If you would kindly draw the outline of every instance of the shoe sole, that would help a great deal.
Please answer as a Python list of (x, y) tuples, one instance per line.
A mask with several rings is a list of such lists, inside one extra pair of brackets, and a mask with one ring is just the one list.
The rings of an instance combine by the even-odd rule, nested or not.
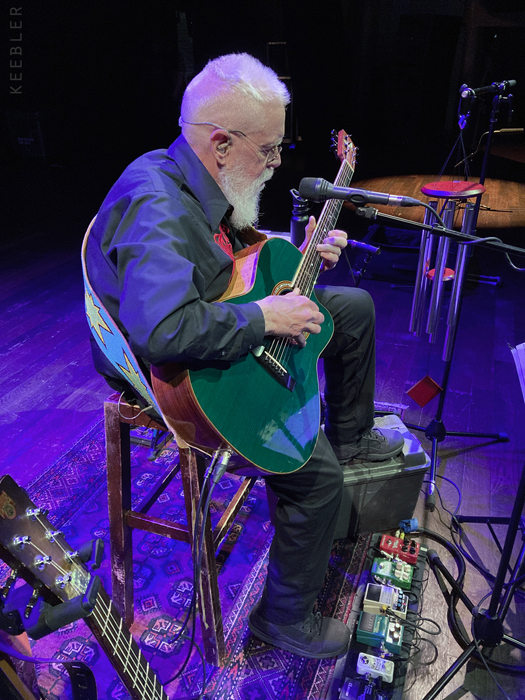
[(297, 655), (309, 658), (319, 659), (337, 657), (347, 652), (350, 645), (350, 641), (338, 651), (334, 651), (329, 653), (318, 653), (320, 654), (309, 653), (307, 649), (300, 649), (284, 641), (278, 642), (273, 638), (257, 629), (249, 619), (248, 622), (248, 626), (251, 632), (259, 639), (264, 642), (276, 647), (290, 652)]
[(357, 457), (349, 459), (341, 460), (340, 463), (343, 468), (350, 467), (354, 465), (358, 465), (370, 463), (377, 463), (386, 462), (397, 457), (400, 453), (397, 452), (390, 455), (384, 456), (385, 455), (378, 456), (374, 455), (370, 456), (370, 455), (365, 458)]

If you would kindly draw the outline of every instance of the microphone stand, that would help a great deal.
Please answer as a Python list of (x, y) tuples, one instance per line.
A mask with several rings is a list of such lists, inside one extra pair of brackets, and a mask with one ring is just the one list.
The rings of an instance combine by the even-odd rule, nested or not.
[[(411, 424), (406, 424), (409, 428), (425, 431), (425, 435), (432, 443), (430, 472), (427, 492), (426, 507), (431, 513), (435, 508), (435, 480), (437, 469), (437, 447), (447, 436), (462, 437), (485, 438), (497, 441), (508, 441), (508, 435), (504, 433), (481, 433), (454, 431), (447, 431), (442, 419), (451, 366), (462, 302), (463, 278), (466, 272), (467, 258), (465, 250), (461, 251), (461, 247), (465, 245), (465, 240), (482, 240), (469, 234), (470, 231), (475, 231), (482, 197), (477, 195), (475, 205), (467, 205), (464, 221), (465, 232), (459, 232), (436, 226), (430, 226), (430, 230), (440, 236), (449, 236), (458, 240), (458, 263), (455, 275), (460, 278), (455, 281), (456, 298), (451, 299), (448, 327), (444, 360), (445, 364), (438, 405), (435, 417), (427, 427)], [(512, 94), (504, 94), (508, 88), (514, 85), (516, 81), (505, 81), (500, 84), (495, 84), (481, 91), (495, 92), (493, 100), (487, 141), (479, 181), (482, 186), (485, 181), (491, 144), (501, 104), (507, 103), (512, 114)], [(366, 207), (356, 211), (362, 216), (373, 219), (378, 215), (385, 219), (415, 225), (424, 230), (429, 230), (429, 224), (422, 224), (379, 212), (374, 216), (367, 212)], [(489, 242), (484, 244), (507, 252), (524, 253), (523, 249), (501, 243)], [(434, 285), (442, 284), (441, 277), (446, 257), (440, 259), (443, 265), (435, 268)], [(470, 112), (460, 118), (460, 129), (465, 128)], [(436, 294), (436, 305), (434, 316), (438, 313), (441, 296)], [(421, 293), (416, 282), (415, 296)], [(425, 300), (414, 303), (414, 308)], [(435, 316), (432, 323), (438, 324)], [(422, 266), (421, 251), (419, 265)], [(443, 250), (448, 250), (448, 246), (443, 246)], [(474, 91), (474, 98), (479, 91)]]
[[(501, 103), (505, 102), (509, 104), (510, 114), (512, 114), (512, 95), (504, 95), (500, 93), (494, 96), (492, 104), (492, 110), (489, 122), (489, 128), (479, 180), (479, 185), (484, 185), (487, 169), (492, 140), (498, 118)], [(481, 197), (477, 197), (474, 207), (471, 230), (475, 230), (481, 202)]]
[[(447, 436), (463, 437), (486, 438), (497, 441), (508, 441), (507, 433), (480, 433), (456, 431), (447, 431), (442, 419), (446, 394), (448, 386), (457, 331), (462, 302), (462, 282), (466, 272), (466, 264), (461, 269), (457, 271), (458, 292), (453, 317), (449, 326), (447, 338), (447, 357), (445, 364), (438, 406), (435, 417), (427, 427), (405, 423), (408, 428), (425, 431), (425, 435), (432, 443), (429, 480), (426, 503), (427, 508), (431, 513), (435, 507), (435, 481), (437, 469), (437, 449), (440, 442), (444, 441)], [(459, 232), (439, 225), (416, 222), (395, 216), (381, 213), (375, 208), (365, 207), (363, 212), (358, 209), (356, 213), (367, 218), (392, 220), (416, 227), (423, 231), (457, 240), (459, 246), (465, 246), (474, 241), (481, 245), (490, 247), (504, 252), (525, 255), (525, 249), (492, 240), (481, 242), (485, 239), (463, 232)], [(440, 283), (436, 272), (434, 284)]]
[[(454, 519), (456, 524), (465, 522), (486, 524), (498, 546), (501, 556), (490, 594), (476, 604), (467, 596), (462, 587), (464, 568), (463, 560), (457, 551), (459, 575), (455, 578), (434, 550), (428, 549), (427, 559), (449, 608), (448, 616), (449, 626), (456, 641), (464, 650), (421, 700), (435, 700), (460, 669), (474, 657), (495, 671), (509, 675), (525, 675), (525, 667), (496, 661), (485, 655), (502, 643), (525, 653), (525, 641), (505, 632), (504, 623), (518, 588), (525, 580), (525, 541), (522, 536), (522, 544), (511, 569), (510, 562), (519, 530), (523, 530), (523, 512), (525, 505), (525, 467), (523, 467), (512, 511), (510, 517), (481, 517), (456, 515)], [(502, 433), (492, 434), (453, 432), (446, 431), (441, 419), (449, 376), (461, 303), (461, 292), (455, 308), (455, 322), (449, 327), (451, 344), (444, 372), (443, 387), (436, 417), (427, 428), (425, 434), (432, 442), (431, 486), (435, 487), (436, 452), (437, 446), (447, 435), (494, 438), (499, 441), (509, 439)], [(415, 226), (425, 232), (430, 232), (455, 239), (459, 246), (468, 246), (470, 241), (480, 241), (479, 245), (487, 246), (503, 252), (525, 255), (525, 249), (492, 240), (488, 240), (439, 226), (416, 222), (379, 212), (369, 206), (366, 212), (357, 210), (357, 214), (371, 218), (380, 218)], [(460, 599), (471, 616), (471, 641), (467, 636), (457, 612), (457, 604)], [(497, 524), (508, 525), (503, 550), (492, 527)], [(433, 487), (427, 498), (427, 508), (434, 510), (435, 500)], [(486, 609), (481, 605), (488, 596), (490, 601)], [(407, 427), (420, 430), (424, 428), (406, 423)], [(464, 275), (467, 267), (463, 265), (460, 273)], [(505, 582), (509, 570), (509, 580)], [(436, 276), (434, 282), (439, 282)]]

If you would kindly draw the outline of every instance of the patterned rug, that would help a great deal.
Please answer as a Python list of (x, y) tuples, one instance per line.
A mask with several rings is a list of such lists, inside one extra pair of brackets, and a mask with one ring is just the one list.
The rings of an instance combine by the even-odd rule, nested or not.
[[(218, 555), (218, 568), (228, 661), (223, 668), (206, 665), (206, 697), (210, 700), (258, 700), (292, 698), (298, 700), (320, 700), (329, 697), (336, 661), (304, 659), (261, 642), (250, 633), (246, 623), (248, 612), (260, 595), (265, 580), (267, 557), (273, 531), (269, 518), (264, 481), (259, 479)], [(133, 538), (134, 558), (135, 621), (131, 630), (163, 685), (177, 674), (187, 654), (188, 643), (169, 644), (190, 603), (192, 594), (191, 562), (188, 545), (135, 530)], [(38, 506), (49, 509), (48, 519), (63, 531), (69, 544), (75, 549), (93, 537), (105, 541), (107, 555), (109, 546), (103, 425), (100, 421), (61, 458), (28, 487), (29, 496)], [(33, 644), (33, 654), (40, 657), (84, 660), (92, 669), (96, 679), (99, 699), (127, 700), (129, 696), (107, 658), (83, 621), (77, 621)], [(353, 543), (343, 539), (335, 542), (325, 582), (318, 599), (318, 607), (323, 613), (347, 621), (357, 589), (357, 583), (364, 564), (369, 539), (368, 535)], [(165, 448), (155, 461), (149, 461), (147, 447), (135, 445), (132, 451), (133, 501), (138, 503), (154, 481), (178, 457), (175, 449)], [(169, 698), (196, 698), (202, 690), (203, 674), (199, 655), (195, 651), (181, 677), (165, 686)], [(40, 687), (46, 700), (69, 700), (72, 696), (68, 678), (62, 666), (40, 665), (37, 670)], [(173, 521), (186, 521), (179, 474), (156, 504), (154, 514)], [(212, 504), (212, 520), (218, 520), (231, 495), (236, 491), (238, 478), (227, 474), (217, 487)], [(98, 572), (107, 591), (111, 591), (109, 560), (108, 555)], [(7, 570), (3, 564), (0, 581), (4, 580)]]

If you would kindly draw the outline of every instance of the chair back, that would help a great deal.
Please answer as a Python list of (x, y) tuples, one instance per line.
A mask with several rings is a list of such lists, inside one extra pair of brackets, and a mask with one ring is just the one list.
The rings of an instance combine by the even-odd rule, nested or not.
[(82, 246), (82, 266), (84, 282), (86, 316), (93, 336), (100, 349), (118, 372), (136, 391), (148, 406), (152, 406), (161, 416), (162, 414), (151, 388), (132, 351), (126, 339), (111, 316), (107, 311), (91, 285), (87, 272), (86, 253), (89, 235), (96, 218), (95, 216), (91, 222), (85, 234)]

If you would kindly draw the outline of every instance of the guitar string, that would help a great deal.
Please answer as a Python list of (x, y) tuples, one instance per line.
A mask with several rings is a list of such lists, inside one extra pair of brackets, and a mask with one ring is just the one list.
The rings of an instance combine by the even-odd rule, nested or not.
[[(316, 248), (317, 244), (322, 242), (339, 215), (342, 204), (341, 200), (327, 200), (323, 209), (317, 225), (305, 255), (296, 274), (295, 286), (299, 287), (303, 295), (308, 297), (312, 294), (322, 263), (322, 259)], [(336, 186), (347, 186), (353, 175), (353, 170), (345, 158), (342, 163), (335, 181)], [(288, 342), (282, 345), (283, 351), (280, 355), (281, 362), (287, 362), (293, 346)]]
[[(124, 627), (122, 619), (119, 614), (119, 624), (112, 613), (114, 606), (110, 598), (107, 611), (102, 611), (102, 616), (106, 615), (106, 620), (109, 615), (115, 628), (117, 628), (116, 638), (114, 638), (117, 650), (120, 644), (119, 639), (123, 630), (128, 633), (128, 651), (125, 662), (122, 655), (119, 657), (125, 672), (132, 676), (127, 668), (129, 660), (130, 652), (133, 650), (138, 658), (136, 662), (138, 670), (142, 672), (139, 674), (136, 670), (134, 686), (139, 687), (138, 681), (140, 680), (142, 684), (142, 688), (141, 692), (154, 692), (151, 696), (151, 700), (168, 700), (168, 697), (163, 688), (159, 680), (148, 662), (145, 658), (140, 648), (129, 631)], [(97, 620), (97, 606), (93, 610), (94, 618), (100, 626), (101, 623), (100, 616)], [(124, 652), (124, 649), (120, 649), (119, 652)], [(150, 682), (153, 686), (149, 688)]]
[[(157, 692), (157, 682), (160, 686), (160, 682), (152, 670), (130, 632), (121, 625), (118, 624), (116, 618), (111, 614), (112, 602), (109, 598), (109, 607), (103, 610), (99, 610), (106, 606), (103, 597), (97, 598), (97, 602), (92, 614), (95, 621), (99, 624), (102, 634), (106, 634), (116, 647), (116, 657), (121, 661), (123, 669), (134, 679), (133, 683), (133, 687), (137, 687), (141, 693), (150, 693), (152, 689), (156, 697), (151, 696), (152, 700), (160, 699), (167, 700), (167, 697), (161, 686), (160, 689), (161, 695), (159, 696)], [(130, 647), (126, 661), (124, 663), (119, 653), (119, 638), (123, 631), (129, 634)], [(133, 675), (127, 665), (129, 658), (129, 653), (134, 644), (136, 648), (135, 657), (138, 654), (137, 669)], [(61, 573), (68, 573), (59, 564), (53, 561), (54, 568)], [(72, 581), (70, 583), (73, 589), (79, 594), (84, 593)], [(84, 569), (73, 562), (71, 564), (85, 574)], [(66, 554), (67, 552), (57, 540), (56, 545)], [(44, 553), (33, 543), (34, 548), (41, 553)], [(153, 688), (148, 688), (150, 680), (153, 684)], [(108, 629), (108, 621), (114, 624)], [(113, 635), (114, 639), (112, 641), (109, 632)], [(102, 618), (100, 617), (99, 612), (102, 612)], [(115, 639), (115, 629), (117, 630)], [(146, 668), (143, 666), (145, 661)], [(137, 673), (140, 670), (142, 674)]]
[[(106, 615), (106, 622), (103, 635), (108, 628), (107, 620), (110, 618), (114, 626), (111, 632), (115, 635), (115, 628), (117, 631), (116, 636), (113, 640), (115, 647), (117, 657), (121, 662), (125, 672), (131, 676), (130, 671), (125, 667), (129, 658), (129, 650), (125, 664), (119, 654), (119, 638), (123, 630), (129, 634), (130, 647), (136, 646), (135, 656), (138, 654), (137, 668), (135, 672), (133, 685), (135, 688), (138, 684), (138, 680), (142, 681), (142, 685), (138, 690), (149, 693), (152, 689), (156, 696), (151, 696), (151, 700), (169, 700), (158, 679), (143, 655), (140, 648), (129, 631), (117, 622), (114, 615), (110, 614), (113, 606), (111, 599), (109, 599), (109, 607), (102, 611), (102, 616)], [(101, 628), (104, 621), (98, 614), (97, 605), (99, 608), (106, 604), (103, 597), (97, 595), (97, 601), (92, 613), (94, 620), (98, 623)], [(57, 571), (62, 574), (67, 574), (68, 572), (56, 562), (52, 559), (52, 564)], [(84, 575), (86, 575), (86, 571), (71, 559), (72, 566), (78, 570)], [(85, 593), (72, 581), (69, 581), (71, 587), (79, 594)], [(56, 545), (62, 550), (63, 554), (67, 557), (68, 550), (62, 546), (62, 544), (55, 539)], [(31, 544), (35, 550), (41, 554), (45, 555), (45, 551), (39, 548), (32, 540)], [(37, 516), (38, 523), (47, 531), (49, 531), (45, 523)], [(157, 692), (157, 684), (160, 684), (160, 696)], [(150, 680), (153, 684), (153, 689), (148, 688)], [(142, 677), (139, 678), (139, 669), (142, 673)], [(50, 565), (50, 561), (45, 565)]]
[[(329, 228), (338, 217), (342, 206), (342, 201), (330, 199), (326, 203), (322, 211), (317, 225), (307, 250), (301, 261), (295, 277), (295, 286), (301, 290), (301, 294), (308, 297), (312, 294), (322, 263), (322, 259), (316, 248), (317, 244), (324, 240)], [(289, 361), (292, 350), (295, 346), (288, 338), (279, 338), (271, 343), (269, 352), (282, 366)], [(348, 152), (334, 182), (336, 186), (348, 186), (354, 174), (354, 170), (347, 160)], [(356, 153), (353, 147), (352, 154)]]
[[(98, 598), (92, 614), (94, 619), (98, 623), (103, 635), (107, 634), (108, 638), (116, 644), (116, 656), (121, 662), (125, 672), (132, 676), (132, 672), (126, 667), (129, 659), (129, 649), (126, 662), (122, 662), (122, 658), (119, 655), (119, 638), (123, 630), (129, 634), (130, 648), (135, 644), (136, 649), (135, 653), (136, 657), (138, 651), (138, 665), (133, 677), (133, 687), (137, 687), (141, 693), (149, 693), (152, 689), (156, 694), (157, 690), (156, 685), (160, 683), (142, 653), (129, 631), (121, 625), (118, 625), (117, 621), (114, 616), (110, 614), (112, 607), (111, 599), (109, 599), (109, 607), (102, 611), (99, 609), (105, 606), (105, 602), (102, 597)], [(52, 560), (48, 565), (52, 563), (54, 568), (60, 573), (64, 574), (68, 572), (56, 562)], [(109, 630), (115, 636), (116, 628), (116, 639), (112, 640), (108, 630), (108, 621), (115, 624)], [(70, 585), (79, 595), (84, 592), (71, 581)], [(151, 696), (152, 700), (160, 697), (163, 700), (167, 699), (161, 686), (161, 695)], [(44, 554), (45, 552), (32, 542), (31, 543), (34, 549), (40, 553)], [(66, 554), (68, 553), (57, 540), (56, 545)], [(85, 574), (84, 570), (72, 561), (73, 568), (75, 567)], [(150, 680), (153, 682), (153, 689), (148, 688)], [(138, 674), (138, 670), (143, 671), (142, 675)], [(143, 660), (146, 664), (146, 668), (144, 668)], [(102, 612), (102, 618), (100, 617), (99, 612)], [(137, 683), (140, 679), (141, 684)]]
[[(327, 233), (331, 221), (337, 214), (337, 205), (334, 200), (328, 200), (322, 211), (306, 252), (302, 258), (294, 277), (294, 287), (298, 287), (303, 296), (310, 296), (319, 273), (321, 262), (321, 258), (315, 246), (322, 241)], [(287, 361), (295, 345), (289, 338), (278, 337), (272, 341), (268, 351), (276, 360), (282, 364)], [(347, 164), (344, 160), (334, 183), (342, 185), (343, 177), (343, 171)], [(314, 267), (318, 268), (316, 273)]]
[[(333, 205), (333, 200), (329, 200), (324, 207), (317, 226), (309, 245), (309, 249), (301, 261), (298, 273), (296, 276), (295, 285), (299, 288), (302, 295), (310, 297), (321, 266), (322, 260), (320, 255), (316, 249), (316, 245), (322, 241), (326, 235), (330, 221), (332, 220), (332, 214), (338, 209)], [(280, 339), (280, 345), (278, 354), (278, 358), (281, 364), (285, 364), (289, 361), (294, 345), (287, 339)]]
[[(310, 289), (309, 278), (315, 280), (318, 275), (318, 271), (314, 274), (314, 266), (317, 258), (317, 267), (320, 268), (321, 258), (316, 249), (316, 245), (322, 241), (328, 225), (325, 220), (331, 221), (332, 211), (336, 211), (333, 205), (333, 200), (328, 200), (320, 216), (319, 221), (313, 234), (307, 251), (301, 260), (298, 270), (295, 276), (294, 287), (298, 287), (302, 296), (310, 296), (313, 289), (313, 283)], [(282, 364), (288, 360), (294, 346), (290, 339), (281, 337), (272, 341), (269, 351), (276, 360)]]

